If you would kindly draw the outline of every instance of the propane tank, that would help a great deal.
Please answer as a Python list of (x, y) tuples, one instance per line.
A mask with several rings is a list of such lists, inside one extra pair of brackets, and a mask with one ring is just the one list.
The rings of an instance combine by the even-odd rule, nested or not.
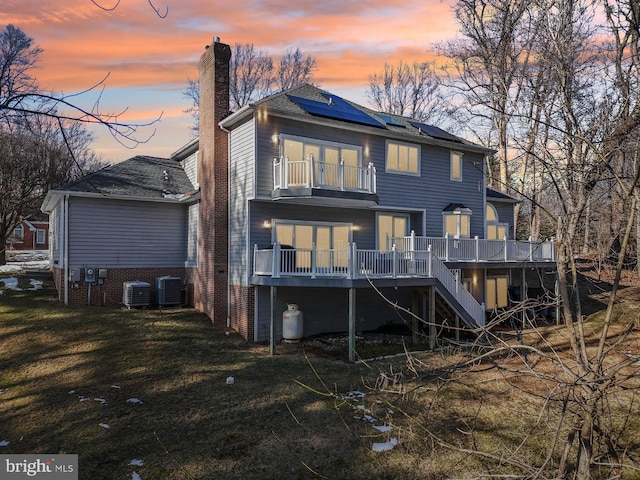
[(283, 313), (282, 320), (283, 318), (283, 339), (287, 342), (297, 342), (301, 340), (303, 336), (303, 312), (299, 310), (298, 305), (294, 304), (288, 304), (287, 309)]

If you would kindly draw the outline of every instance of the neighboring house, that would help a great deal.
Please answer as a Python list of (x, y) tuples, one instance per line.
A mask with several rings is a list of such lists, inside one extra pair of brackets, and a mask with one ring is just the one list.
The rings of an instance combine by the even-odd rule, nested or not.
[(7, 240), (6, 244), (7, 250), (49, 250), (49, 222), (45, 215), (41, 214), (27, 218), (23, 218), (20, 222), (14, 229), (12, 233)]
[[(63, 271), (90, 267), (124, 270), (112, 280), (110, 272), (101, 288), (114, 288), (108, 299), (118, 300), (124, 280), (152, 280), (155, 275), (178, 275), (192, 288), (194, 305), (218, 324), (225, 322), (253, 342), (282, 338), (282, 312), (293, 302), (304, 312), (304, 335), (341, 331), (369, 330), (400, 320), (395, 305), (411, 310), (422, 318), (473, 328), (484, 325), (487, 315), (509, 305), (509, 291), (524, 294), (532, 271), (552, 272), (555, 268), (554, 244), (514, 241), (513, 220), (515, 198), (485, 187), (486, 156), (493, 152), (435, 127), (394, 115), (377, 113), (312, 86), (302, 85), (255, 102), (229, 115), (229, 46), (216, 41), (206, 49), (200, 63), (200, 136), (167, 159), (137, 157), (49, 193), (42, 210), (51, 214), (53, 263), (62, 299), (87, 298), (86, 285), (64, 281)], [(165, 188), (162, 172), (180, 181), (176, 188)]]

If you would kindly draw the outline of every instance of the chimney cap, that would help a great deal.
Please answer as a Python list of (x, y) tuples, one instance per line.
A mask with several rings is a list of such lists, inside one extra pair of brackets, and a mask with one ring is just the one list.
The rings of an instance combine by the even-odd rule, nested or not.
[(220, 37), (219, 36), (215, 36), (214, 38), (214, 42), (217, 43), (221, 42), (220, 41)]

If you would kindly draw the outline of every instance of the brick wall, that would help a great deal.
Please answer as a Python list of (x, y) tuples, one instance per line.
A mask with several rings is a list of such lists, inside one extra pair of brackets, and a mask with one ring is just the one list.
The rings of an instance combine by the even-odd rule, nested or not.
[[(168, 268), (113, 268), (107, 269), (107, 277), (102, 285), (91, 284), (91, 295), (89, 299), (89, 284), (84, 283), (84, 269), (80, 269), (80, 282), (69, 282), (68, 305), (87, 305), (89, 301), (91, 305), (107, 305), (111, 306), (122, 304), (124, 282), (137, 280), (147, 282), (151, 285), (151, 303), (155, 304), (155, 279), (166, 275), (186, 279), (185, 268), (172, 267)], [(54, 280), (58, 293), (59, 301), (64, 302), (64, 295), (63, 270), (54, 268), (53, 273)]]
[(254, 287), (231, 285), (229, 290), (231, 299), (231, 307), (230, 323), (231, 327), (243, 336), (247, 341), (254, 341), (255, 325), (255, 291)]
[(206, 50), (200, 59), (199, 70), (200, 97), (199, 114), (200, 131), (199, 136), (198, 177), (201, 188), (201, 199), (199, 217), (198, 252), (198, 267), (194, 275), (194, 306), (208, 315), (214, 324), (226, 324), (227, 314), (228, 204), (228, 135), (217, 125), (229, 112), (229, 64), (231, 56), (231, 50), (229, 46), (216, 40)]

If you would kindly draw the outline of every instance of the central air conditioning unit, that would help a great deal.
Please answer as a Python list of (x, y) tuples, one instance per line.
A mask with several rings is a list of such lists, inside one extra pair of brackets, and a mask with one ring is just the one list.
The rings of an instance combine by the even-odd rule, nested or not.
[(155, 282), (156, 290), (156, 300), (159, 307), (175, 305), (182, 305), (182, 295), (183, 283), (181, 278), (168, 276), (164, 276), (162, 277), (156, 278)]
[(150, 305), (150, 298), (151, 286), (149, 283), (141, 281), (128, 281), (123, 283), (123, 304), (129, 308), (134, 307), (145, 307)]

